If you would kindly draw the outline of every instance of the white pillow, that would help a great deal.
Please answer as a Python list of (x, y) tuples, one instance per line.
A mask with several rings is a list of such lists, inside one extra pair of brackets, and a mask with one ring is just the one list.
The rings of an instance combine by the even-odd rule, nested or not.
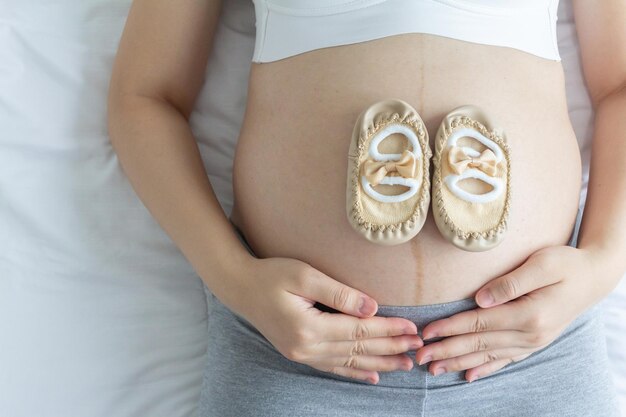
[[(179, 251), (140, 202), (121, 169), (107, 137), (106, 99), (111, 69), (131, 0), (52, 0), (37, 2), (2, 0), (0, 16), (0, 417), (69, 417), (192, 416), (196, 413), (205, 361), (207, 343), (205, 286)], [(254, 41), (254, 9), (248, 0), (224, 0), (207, 73), (207, 79), (191, 121), (217, 195), (228, 214), (232, 206), (231, 180), (232, 156), (244, 110), (248, 73)]]
[[(113, 59), (131, 1), (88, 0), (1, 1), (0, 14), (0, 417), (79, 417), (192, 416), (196, 412), (206, 353), (206, 301), (203, 283), (136, 196), (122, 172), (106, 134), (106, 97)], [(241, 36), (221, 24), (218, 39)]]

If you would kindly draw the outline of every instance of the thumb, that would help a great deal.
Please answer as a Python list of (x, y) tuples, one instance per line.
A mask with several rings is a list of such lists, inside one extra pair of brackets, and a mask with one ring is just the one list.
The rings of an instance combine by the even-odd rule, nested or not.
[(372, 298), (360, 291), (346, 285), (326, 275), (320, 271), (314, 269), (313, 277), (308, 280), (307, 292), (306, 296), (325, 305), (334, 309), (353, 316), (362, 317), (366, 317), (373, 316), (378, 308), (377, 302)]
[(520, 275), (524, 273), (522, 272), (523, 266), (511, 272), (490, 281), (479, 290), (476, 295), (476, 303), (481, 307), (489, 307), (501, 304), (517, 298), (523, 294), (520, 282)]
[(481, 307), (488, 307), (498, 305), (509, 301), (542, 287), (553, 284), (559, 280), (554, 276), (546, 275), (546, 270), (535, 260), (531, 257), (524, 263), (513, 271), (494, 279), (483, 286), (476, 294), (476, 303)]

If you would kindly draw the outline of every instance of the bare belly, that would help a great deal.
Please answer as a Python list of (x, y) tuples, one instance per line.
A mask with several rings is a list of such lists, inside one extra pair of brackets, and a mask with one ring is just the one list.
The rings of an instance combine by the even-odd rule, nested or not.
[[(471, 297), (482, 284), (517, 267), (533, 252), (543, 247), (566, 244), (573, 228), (578, 205), (581, 171), (580, 154), (568, 115), (561, 64), (508, 48), (480, 45), (432, 35), (403, 34), (361, 43), (322, 49), (270, 63), (252, 64), (246, 112), (235, 154), (233, 181), (235, 199), (231, 220), (241, 228), (258, 257), (289, 257), (302, 260), (335, 279), (367, 293), (383, 305), (419, 305), (445, 302)], [(434, 223), (431, 210), (422, 231), (407, 243), (388, 247), (371, 243), (352, 230), (346, 215), (347, 155), (353, 127), (359, 113), (371, 102), (394, 97), (406, 100), (419, 112), (427, 127), (432, 145), (440, 121), (447, 112), (460, 105), (473, 104), (483, 108), (505, 131), (511, 151), (511, 203), (507, 235), (504, 241), (494, 249), (481, 253), (463, 251), (444, 240)]]

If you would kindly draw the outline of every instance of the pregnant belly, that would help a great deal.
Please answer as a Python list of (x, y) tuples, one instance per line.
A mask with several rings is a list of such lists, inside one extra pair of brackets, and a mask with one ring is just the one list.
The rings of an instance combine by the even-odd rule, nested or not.
[[(308, 263), (333, 278), (365, 292), (382, 304), (399, 305), (416, 305), (446, 302), (473, 296), (482, 284), (517, 267), (533, 252), (543, 247), (566, 244), (574, 225), (578, 204), (581, 171), (579, 151), (567, 112), (561, 64), (508, 48), (480, 45), (430, 35), (404, 34), (361, 43), (317, 50), (272, 63), (252, 64), (247, 108), (235, 156), (233, 178), (235, 197), (232, 219), (240, 228), (259, 257), (292, 257)], [(506, 133), (511, 152), (511, 206), (506, 237), (500, 245), (486, 252), (466, 252), (447, 242), (438, 231), (430, 211), (422, 230), (408, 242), (393, 246), (382, 246), (369, 242), (351, 228), (346, 215), (347, 156), (353, 127), (358, 115), (366, 106), (375, 101), (393, 97), (405, 100), (419, 112), (426, 125), (432, 146), (439, 122), (447, 112), (460, 105), (473, 104), (483, 108)]]

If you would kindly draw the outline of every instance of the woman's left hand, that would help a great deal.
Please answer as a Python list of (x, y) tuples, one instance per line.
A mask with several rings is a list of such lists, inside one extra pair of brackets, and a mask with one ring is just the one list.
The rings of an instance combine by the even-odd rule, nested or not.
[(603, 277), (600, 258), (594, 251), (566, 246), (546, 247), (531, 254), (524, 264), (511, 272), (495, 279), (483, 286), (476, 294), (476, 302), (481, 307), (429, 323), (422, 331), (423, 340), (436, 337), (445, 337), (439, 341), (425, 345), (416, 351), (416, 362), (421, 365), (430, 361), (429, 371), (435, 375), (447, 372), (467, 370), (465, 377), (469, 382), (494, 372), (513, 362), (521, 360), (552, 343), (573, 320), (588, 308), (602, 299), (608, 292), (600, 281)]

